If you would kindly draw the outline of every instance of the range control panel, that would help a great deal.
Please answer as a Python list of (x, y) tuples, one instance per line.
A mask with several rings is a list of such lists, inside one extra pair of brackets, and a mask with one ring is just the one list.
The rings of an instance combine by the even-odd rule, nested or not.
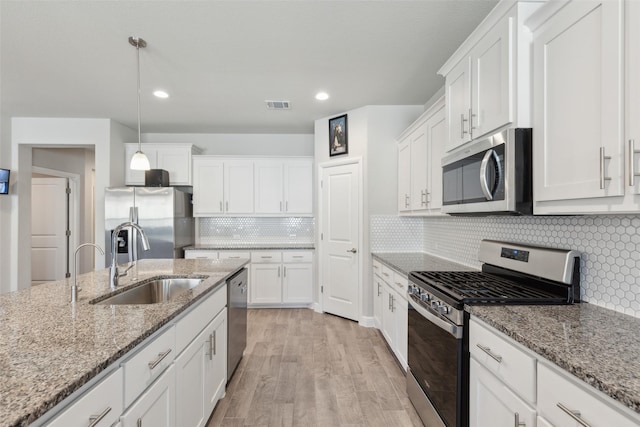
[(501, 257), (523, 262), (528, 262), (529, 258), (529, 251), (517, 249), (502, 247), (501, 250)]

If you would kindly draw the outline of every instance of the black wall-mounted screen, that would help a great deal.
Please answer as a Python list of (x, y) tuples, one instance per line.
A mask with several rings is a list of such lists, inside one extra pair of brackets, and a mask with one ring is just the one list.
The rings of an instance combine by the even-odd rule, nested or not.
[(9, 186), (9, 181), (10, 171), (6, 169), (0, 169), (0, 194), (8, 194)]

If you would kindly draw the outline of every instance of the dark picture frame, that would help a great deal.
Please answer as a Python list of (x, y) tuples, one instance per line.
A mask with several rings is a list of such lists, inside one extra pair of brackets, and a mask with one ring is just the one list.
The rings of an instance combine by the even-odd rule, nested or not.
[(329, 119), (329, 157), (339, 155), (348, 154), (348, 129), (347, 114), (346, 114)]

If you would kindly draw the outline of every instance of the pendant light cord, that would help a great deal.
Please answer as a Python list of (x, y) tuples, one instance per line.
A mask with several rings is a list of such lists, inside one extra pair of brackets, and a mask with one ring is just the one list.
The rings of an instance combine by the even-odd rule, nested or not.
[(138, 142), (139, 144), (138, 149), (141, 153), (141, 126), (140, 103), (141, 90), (140, 77), (140, 39), (137, 39), (136, 47), (137, 57), (137, 111)]

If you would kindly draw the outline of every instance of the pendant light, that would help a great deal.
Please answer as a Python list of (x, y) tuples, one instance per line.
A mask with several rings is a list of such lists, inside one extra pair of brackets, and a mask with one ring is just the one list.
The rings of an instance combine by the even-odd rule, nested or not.
[(137, 120), (138, 142), (138, 150), (131, 159), (130, 169), (135, 170), (150, 170), (150, 164), (146, 155), (142, 152), (141, 147), (140, 103), (140, 57), (139, 50), (147, 45), (145, 41), (141, 38), (131, 36), (127, 41), (136, 48), (137, 58)]

